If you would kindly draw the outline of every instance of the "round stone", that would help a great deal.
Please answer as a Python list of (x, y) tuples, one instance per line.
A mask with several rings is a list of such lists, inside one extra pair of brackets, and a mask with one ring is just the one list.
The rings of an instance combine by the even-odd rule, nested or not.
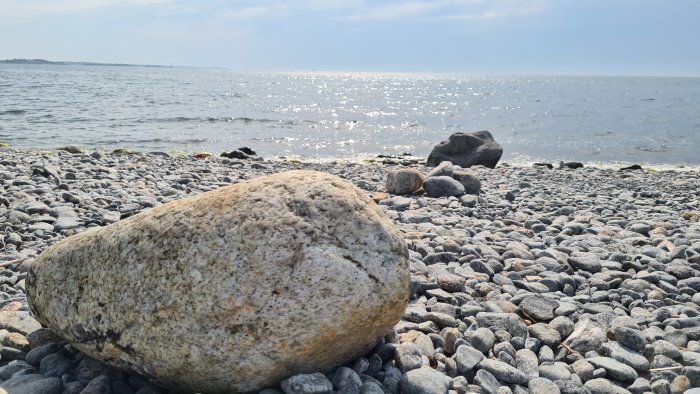
[(156, 207), (111, 225), (79, 233), (51, 246), (34, 262), (25, 280), (30, 307), (39, 321), (91, 357), (119, 369), (131, 369), (169, 387), (198, 392), (246, 392), (276, 385), (288, 376), (326, 370), (353, 360), (367, 352), (403, 315), (408, 298), (410, 278), (407, 247), (395, 225), (388, 220), (378, 206), (353, 185), (335, 176), (313, 171), (289, 171), (228, 186)]
[(519, 305), (519, 309), (528, 316), (538, 321), (549, 321), (555, 318), (554, 311), (559, 305), (559, 302), (538, 296), (531, 296), (522, 300), (522, 301)]
[(386, 186), (388, 192), (391, 193), (400, 195), (405, 194), (409, 194), (414, 192), (421, 188), (423, 180), (423, 178), (420, 172), (414, 169), (400, 169), (398, 170), (389, 171), (387, 175)]

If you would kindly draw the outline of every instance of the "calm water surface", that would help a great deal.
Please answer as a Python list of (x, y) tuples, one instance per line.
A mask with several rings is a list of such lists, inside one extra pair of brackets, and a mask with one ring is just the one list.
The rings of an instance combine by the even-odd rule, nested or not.
[(52, 148), (68, 144), (104, 148), (124, 147), (146, 151), (207, 151), (216, 153), (248, 145), (264, 156), (300, 156), (306, 158), (354, 158), (368, 155), (408, 153), (425, 156), (435, 144), (454, 132), (488, 129), (504, 148), (504, 160), (572, 160), (606, 162), (634, 162), (656, 164), (700, 164), (700, 78), (590, 77), (475, 77), (467, 76), (351, 73), (278, 73), (244, 72), (216, 69), (13, 65), (0, 65), (0, 141), (16, 147)]

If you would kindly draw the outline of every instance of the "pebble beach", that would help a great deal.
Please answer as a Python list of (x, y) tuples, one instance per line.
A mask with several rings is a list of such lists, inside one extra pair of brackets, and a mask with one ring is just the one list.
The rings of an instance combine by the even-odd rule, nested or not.
[(25, 294), (26, 273), (36, 257), (51, 244), (84, 230), (113, 223), (162, 204), (264, 175), (299, 169), (327, 172), (345, 178), (374, 199), (402, 233), (410, 250), (411, 296), (402, 320), (368, 354), (340, 368), (292, 377), (264, 393), (628, 393), (700, 393), (700, 191), (697, 170), (682, 171), (647, 168), (623, 171), (612, 167), (557, 168), (499, 165), (494, 170), (479, 166), (469, 169), (481, 181), (481, 193), (434, 199), (421, 193), (398, 196), (385, 192), (388, 171), (411, 167), (426, 175), (430, 170), (419, 160), (382, 158), (368, 162), (312, 162), (225, 158), (207, 155), (178, 155), (117, 151), (0, 149), (0, 218), (3, 232), (0, 241), (0, 393), (174, 393), (138, 375), (112, 369), (78, 352), (31, 317)]

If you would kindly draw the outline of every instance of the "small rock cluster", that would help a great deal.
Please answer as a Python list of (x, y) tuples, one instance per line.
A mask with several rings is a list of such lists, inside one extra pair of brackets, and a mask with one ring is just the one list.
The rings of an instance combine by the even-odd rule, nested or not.
[(478, 195), (481, 189), (481, 183), (471, 170), (462, 168), (453, 164), (448, 161), (444, 161), (429, 172), (424, 178), (420, 172), (416, 169), (400, 169), (389, 171), (387, 177), (386, 188), (389, 193), (400, 195), (404, 195), (424, 191), (427, 196), (435, 198), (442, 197), (458, 197), (465, 194)]
[[(517, 168), (502, 165), (494, 169), (471, 167), (482, 186), (479, 194), (433, 198), (426, 194), (387, 195), (378, 204), (407, 238), (411, 270), (411, 298), (400, 322), (366, 354), (336, 369), (292, 376), (264, 393), (533, 393), (697, 393), (700, 386), (700, 198), (697, 171), (622, 171), (592, 168)], [(87, 392), (160, 393), (169, 392), (136, 374), (117, 371), (91, 359), (43, 328), (29, 313), (25, 293), (26, 272), (38, 254), (63, 237), (120, 220), (164, 203), (252, 178), (291, 169), (312, 169), (332, 173), (349, 180), (368, 194), (387, 192), (387, 172), (399, 170), (422, 170), (421, 166), (365, 165), (349, 163), (299, 163), (167, 156), (162, 154), (79, 153), (2, 150), (0, 216), (3, 226), (0, 285), (0, 387), (8, 392), (73, 393)], [(55, 226), (60, 217), (66, 224)]]

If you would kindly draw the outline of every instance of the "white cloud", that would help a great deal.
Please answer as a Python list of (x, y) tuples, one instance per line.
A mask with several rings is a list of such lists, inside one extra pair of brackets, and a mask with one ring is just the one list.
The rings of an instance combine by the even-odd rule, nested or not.
[(369, 0), (301, 0), (295, 1), (283, 0), (98, 0), (0, 0), (0, 7), (3, 19), (46, 15), (67, 14), (96, 11), (112, 8), (117, 9), (152, 8), (162, 15), (194, 15), (218, 19), (230, 19), (251, 20), (309, 12), (322, 13), (329, 17), (357, 22), (367, 20), (398, 20), (407, 19), (432, 21), (441, 20), (486, 20), (526, 15), (541, 9), (548, 0), (396, 0), (386, 1), (379, 5)]
[(24, 0), (1, 0), (0, 4), (6, 17), (12, 15), (19, 16), (47, 15), (61, 13), (72, 13), (116, 6), (124, 7), (160, 5), (168, 3), (175, 3), (177, 0), (34, 0), (30, 1)]
[(527, 15), (542, 9), (547, 0), (436, 0), (432, 1), (416, 1), (410, 2), (400, 1), (380, 6), (375, 6), (365, 3), (355, 9), (353, 14), (344, 18), (353, 21), (359, 21), (371, 19), (413, 19), (439, 21), (444, 20), (485, 20)]
[(433, 12), (440, 8), (439, 2), (404, 2), (401, 3), (376, 7), (366, 7), (358, 13), (349, 16), (347, 19), (352, 20), (379, 19), (400, 19), (414, 17)]

